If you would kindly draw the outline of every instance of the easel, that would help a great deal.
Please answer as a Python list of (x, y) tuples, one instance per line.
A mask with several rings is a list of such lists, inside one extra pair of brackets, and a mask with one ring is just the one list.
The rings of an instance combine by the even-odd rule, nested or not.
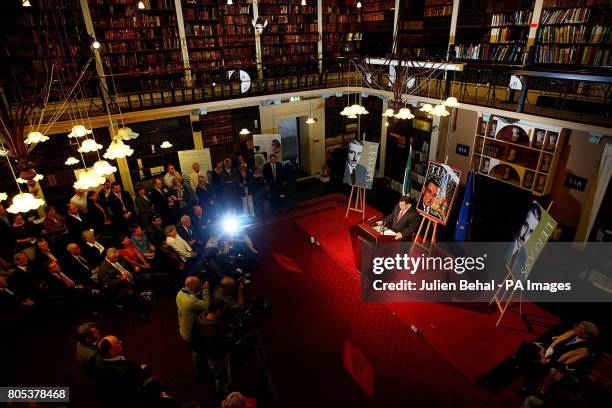
[[(423, 216), (420, 224), (412, 244), (411, 252), (414, 245), (418, 245), (424, 248), (430, 253), (436, 242), (436, 237), (437, 227), (439, 223), (427, 217)], [(427, 224), (423, 235), (421, 239), (421, 234), (423, 227), (426, 222)], [(425, 245), (427, 242), (429, 236), (429, 245)], [(431, 236), (430, 233), (430, 228), (431, 230)]]
[[(496, 323), (496, 327), (498, 326), (502, 319), (513, 297), (516, 290), (516, 283), (518, 279), (514, 275), (510, 267), (507, 264), (506, 266), (508, 273), (504, 279), (504, 283), (501, 287), (500, 285), (489, 303), (489, 306), (494, 300), (500, 313), (500, 315)], [(498, 296), (501, 291), (502, 291), (502, 287), (506, 287), (505, 282), (511, 279), (513, 283), (513, 288), (508, 297), (509, 289), (504, 289), (502, 295)], [(519, 316), (522, 317), (522, 304), (523, 292), (521, 289), (519, 300)], [(552, 206), (553, 202), (551, 201), (548, 206), (546, 210), (547, 214), (549, 212)]]
[[(349, 211), (354, 211), (362, 213), (362, 221), (365, 220), (365, 197), (366, 191), (365, 187), (361, 187), (352, 185), (347, 206), (345, 217), (348, 217)], [(354, 206), (352, 206), (353, 196), (355, 196)]]

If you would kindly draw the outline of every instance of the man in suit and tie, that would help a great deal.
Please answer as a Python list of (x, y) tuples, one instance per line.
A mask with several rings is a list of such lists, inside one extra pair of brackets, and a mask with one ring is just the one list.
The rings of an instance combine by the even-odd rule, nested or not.
[(432, 208), (434, 202), (438, 195), (440, 189), (440, 185), (435, 179), (431, 178), (432, 179), (427, 180), (425, 184), (423, 193), (421, 198), (418, 203), (417, 208), (424, 213), (430, 215), (436, 219), (443, 220), (440, 214)]
[(112, 184), (112, 192), (109, 196), (108, 201), (108, 205), (113, 215), (113, 221), (116, 227), (123, 225), (122, 229), (127, 230), (127, 226), (132, 222), (135, 214), (134, 202), (130, 194), (123, 190), (121, 186), (117, 181)]
[(35, 300), (37, 299), (40, 293), (40, 286), (42, 279), (41, 274), (33, 269), (33, 268), (29, 263), (29, 257), (23, 252), (19, 252), (14, 255), (15, 268), (7, 280), (8, 282), (8, 286), (20, 297)]
[(197, 240), (196, 232), (192, 229), (191, 220), (188, 215), (183, 215), (180, 220), (180, 221), (176, 226), (176, 230), (179, 236), (193, 248), (200, 249), (204, 243)]
[(344, 175), (343, 179), (344, 183), (359, 187), (366, 187), (367, 171), (366, 167), (359, 164), (359, 161), (362, 155), (364, 146), (362, 142), (356, 139), (349, 142), (348, 151)]
[(412, 240), (412, 236), (418, 227), (420, 218), (414, 207), (413, 202), (408, 195), (403, 195), (396, 205), (392, 213), (388, 215), (377, 223), (379, 225), (383, 224), (387, 228), (396, 233), (394, 239), (407, 242)]
[(88, 287), (94, 286), (93, 276), (100, 270), (96, 267), (93, 267), (82, 254), (81, 249), (76, 243), (69, 243), (67, 247), (68, 256), (64, 259), (65, 269), (69, 277), (78, 284)]
[(158, 177), (152, 181), (153, 189), (150, 193), (150, 200), (153, 207), (156, 213), (160, 215), (163, 220), (166, 221), (169, 211), (169, 199), (163, 189), (162, 181)]
[(73, 204), (67, 204), (67, 210), (68, 212), (66, 217), (65, 222), (68, 232), (68, 236), (71, 241), (76, 241), (80, 239), (83, 231), (90, 228), (83, 214), (79, 212), (78, 208)]
[(264, 164), (263, 169), (263, 177), (267, 187), (267, 189), (270, 194), (270, 202), (272, 210), (276, 211), (280, 210), (281, 204), (281, 197), (282, 186), (284, 183), (284, 173), (282, 165), (277, 162), (277, 158), (275, 154), (270, 154), (270, 161)]

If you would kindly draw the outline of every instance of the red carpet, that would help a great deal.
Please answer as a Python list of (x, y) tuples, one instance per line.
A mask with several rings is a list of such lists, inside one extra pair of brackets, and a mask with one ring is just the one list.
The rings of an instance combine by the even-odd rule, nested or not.
[[(527, 323), (522, 320), (518, 313), (518, 306), (509, 308), (499, 327), (495, 327), (498, 315), (495, 307), (484, 304), (432, 303), (418, 302), (384, 303), (385, 305), (407, 325), (413, 324), (424, 332), (424, 338), (463, 374), (474, 380), (496, 366), (511, 355), (524, 340), (530, 340), (547, 331), (558, 323), (558, 319), (533, 303), (523, 302), (523, 311), (527, 318)], [(351, 226), (358, 224), (362, 219), (356, 212), (345, 219), (346, 201), (342, 195), (327, 196), (328, 205), (324, 207), (321, 202), (317, 202), (318, 210), (300, 217), (295, 221), (307, 234), (315, 237), (321, 244), (321, 248), (333, 258), (341, 267), (352, 275), (355, 279), (359, 279), (355, 261), (357, 253), (356, 235), (351, 233)], [(374, 209), (368, 208), (366, 212), (366, 218), (379, 214)]]

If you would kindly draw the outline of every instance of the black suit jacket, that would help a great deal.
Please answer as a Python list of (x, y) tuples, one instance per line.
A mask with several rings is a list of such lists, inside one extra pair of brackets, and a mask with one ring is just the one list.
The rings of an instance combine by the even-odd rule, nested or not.
[(420, 217), (413, 205), (407, 210), (399, 221), (396, 220), (400, 212), (399, 204), (396, 205), (392, 213), (388, 215), (383, 219), (384, 225), (394, 231), (402, 234), (402, 241), (412, 241), (412, 234), (415, 232), (419, 225)]
[(69, 214), (66, 217), (66, 225), (68, 232), (69, 236), (73, 242), (77, 242), (81, 240), (82, 236), (82, 232), (87, 229), (89, 229), (89, 225), (86, 220), (83, 214), (79, 214), (81, 221), (80, 221)]
[(20, 297), (34, 299), (39, 295), (40, 291), (41, 275), (30, 265), (28, 265), (26, 272), (16, 267), (7, 280), (9, 288), (13, 291)]
[(190, 228), (191, 232), (190, 232), (183, 226), (179, 223), (177, 224), (176, 225), (176, 229), (179, 236), (188, 243), (192, 240), (197, 239), (195, 236), (195, 232), (191, 226)]
[(105, 256), (105, 250), (101, 254), (98, 249), (94, 247), (91, 247), (85, 242), (80, 245), (81, 251), (82, 256), (86, 259), (89, 264), (95, 268), (100, 265)]
[(284, 169), (281, 163), (276, 162), (276, 180), (274, 180), (271, 163), (268, 162), (264, 164), (263, 171), (263, 177), (265, 182), (272, 191), (278, 190), (284, 181)]
[(103, 359), (98, 355), (93, 362), (92, 375), (92, 380), (97, 392), (107, 404), (110, 403), (110, 406), (130, 406), (137, 393), (139, 388), (145, 379), (145, 371), (136, 363), (130, 360), (125, 360), (107, 361)]
[(146, 234), (148, 239), (155, 247), (159, 247), (166, 239), (163, 227), (159, 227), (151, 224), (147, 229)]
[(123, 205), (114, 193), (111, 193), (108, 198), (108, 204), (109, 208), (113, 214), (113, 218), (118, 221), (126, 219), (123, 216), (125, 212), (123, 210), (123, 206), (125, 206), (126, 210), (134, 215), (135, 214), (134, 203), (129, 193), (125, 191), (121, 191), (121, 200), (123, 201)]
[(92, 277), (93, 269), (89, 262), (87, 260), (82, 253), (81, 257), (83, 262), (79, 262), (74, 256), (70, 255), (67, 256), (64, 261), (64, 273), (68, 276), (77, 284), (88, 286), (93, 284), (91, 277)]
[(164, 193), (154, 189), (149, 194), (151, 204), (155, 211), (156, 212), (163, 217), (165, 217), (169, 211), (168, 202), (168, 198)]

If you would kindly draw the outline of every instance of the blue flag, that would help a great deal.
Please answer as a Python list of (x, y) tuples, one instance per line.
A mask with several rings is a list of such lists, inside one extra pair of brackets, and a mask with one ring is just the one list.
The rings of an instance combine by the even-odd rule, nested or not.
[(403, 182), (402, 195), (411, 195), (411, 168), (412, 146), (412, 138), (410, 138), (410, 145), (408, 155)]
[(472, 213), (474, 190), (474, 178), (475, 176), (474, 171), (469, 171), (466, 188), (455, 231), (455, 241), (462, 242), (469, 240), (471, 224), (472, 222)]

